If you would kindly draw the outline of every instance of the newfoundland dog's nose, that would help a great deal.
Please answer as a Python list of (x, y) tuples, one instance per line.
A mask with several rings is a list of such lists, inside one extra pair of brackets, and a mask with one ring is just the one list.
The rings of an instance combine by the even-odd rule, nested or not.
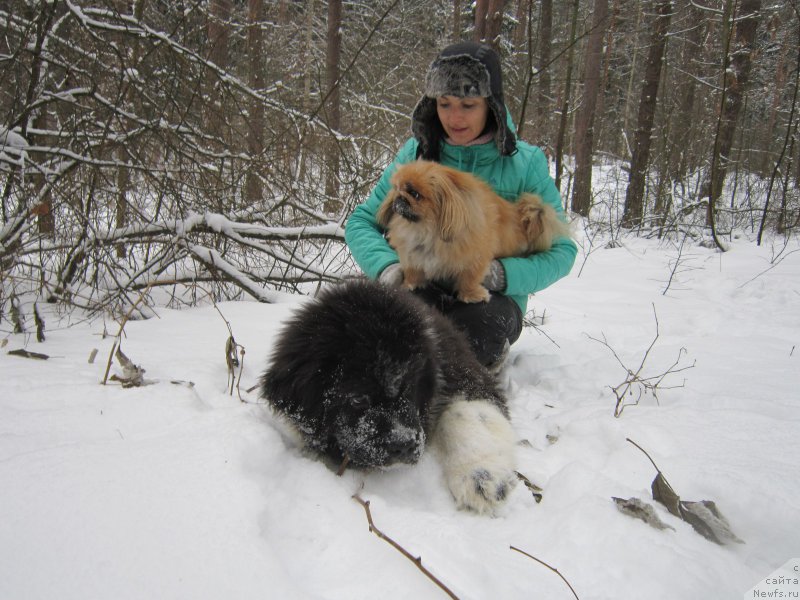
[(387, 444), (385, 448), (391, 462), (414, 463), (418, 459), (419, 455), (418, 445), (414, 439), (393, 439)]

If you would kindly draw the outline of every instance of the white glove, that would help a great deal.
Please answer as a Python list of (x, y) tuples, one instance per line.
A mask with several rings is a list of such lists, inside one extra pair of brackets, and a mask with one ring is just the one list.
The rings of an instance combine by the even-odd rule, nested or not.
[(379, 282), (389, 287), (399, 287), (402, 283), (404, 278), (402, 269), (399, 263), (393, 263), (385, 268), (378, 277)]
[(491, 291), (502, 292), (506, 289), (507, 284), (505, 270), (503, 266), (499, 260), (495, 259), (490, 263), (490, 268), (482, 283), (485, 288)]

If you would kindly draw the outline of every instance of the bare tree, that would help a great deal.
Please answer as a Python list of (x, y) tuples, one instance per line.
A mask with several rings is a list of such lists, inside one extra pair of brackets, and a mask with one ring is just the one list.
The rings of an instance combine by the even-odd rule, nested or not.
[(655, 0), (656, 17), (653, 19), (650, 43), (641, 94), (633, 152), (631, 160), (629, 183), (626, 192), (623, 220), (622, 225), (628, 227), (638, 226), (642, 222), (646, 176), (649, 164), (653, 127), (666, 45), (666, 41), (673, 9), (671, 0)]
[(536, 114), (541, 138), (549, 145), (549, 138), (551, 134), (550, 119), (550, 109), (552, 101), (551, 82), (551, 54), (553, 30), (553, 0), (542, 0), (539, 24), (539, 56), (537, 102)]
[(591, 206), (591, 183), (595, 112), (598, 96), (601, 92), (600, 86), (602, 51), (603, 40), (608, 19), (608, 0), (595, 0), (594, 5), (592, 23), (586, 46), (583, 81), (583, 102), (576, 119), (574, 144), (576, 168), (575, 173), (575, 182), (572, 199), (572, 210), (583, 216), (588, 216)]
[[(58, 0), (50, 2), (0, 2), (0, 319), (9, 311), (12, 294), (19, 312), (43, 298), (96, 310), (121, 311), (139, 301), (139, 291), (169, 286), (171, 303), (198, 302), (198, 281), (216, 298), (254, 297), (269, 301), (273, 289), (309, 290), (351, 268), (340, 229), (355, 203), (362, 201), (405, 138), (427, 65), (446, 39), (474, 35), (464, 0), (380, 0), (356, 3), (275, 0), (232, 1)], [(484, 41), (496, 44), (504, 60), (509, 107), (536, 143), (554, 143), (557, 183), (579, 212), (591, 209), (591, 167), (600, 155), (615, 175), (614, 188), (592, 214), (606, 220), (585, 225), (616, 232), (622, 194), (635, 195), (645, 170), (653, 183), (631, 223), (664, 214), (664, 233), (684, 236), (703, 227), (703, 198), (729, 184), (732, 205), (716, 213), (720, 223), (786, 230), (798, 225), (800, 154), (797, 109), (797, 58), (798, 13), (796, 3), (779, 0), (767, 6), (753, 0), (676, 0), (659, 78), (643, 59), (658, 54), (646, 8), (666, 5), (667, 0), (611, 0), (552, 2), (479, 0), (474, 24)], [(643, 166), (622, 177), (627, 157)], [(634, 84), (661, 80), (654, 94)], [(574, 179), (565, 179), (574, 155)], [(634, 136), (631, 123), (641, 116)]]
[(209, 12), (207, 25), (208, 39), (208, 59), (219, 67), (224, 68), (228, 67), (229, 57), (229, 51), (230, 29), (229, 24), (231, 17), (231, 0), (209, 0)]
[(497, 49), (499, 48), (499, 38), (502, 25), (505, 0), (477, 0), (475, 3), (475, 20), (474, 37), (475, 41), (485, 42)]
[[(247, 152), (253, 159), (253, 168), (249, 169), (246, 176), (244, 194), (247, 204), (251, 206), (260, 204), (262, 200), (263, 190), (261, 179), (261, 173), (264, 168), (263, 158), (265, 126), (264, 120), (265, 114), (264, 106), (258, 95), (250, 97), (246, 136)], [(264, 14), (264, 5), (263, 0), (248, 0), (247, 40), (249, 85), (254, 91), (263, 92), (265, 85), (263, 62), (264, 58), (262, 25)]]
[(461, 0), (453, 0), (453, 18), (451, 39), (454, 43), (461, 40), (462, 32), (462, 9)]
[[(340, 63), (342, 39), (341, 29), (342, 25), (342, 0), (329, 0), (328, 5), (327, 38), (326, 67), (326, 78), (328, 86), (328, 93), (325, 105), (326, 122), (331, 129), (339, 130), (341, 125), (340, 106)], [(338, 199), (338, 180), (339, 152), (334, 139), (330, 143), (329, 161), (328, 165), (329, 169), (326, 180), (326, 199), (325, 208), (327, 212), (334, 213), (340, 206)]]
[(744, 101), (744, 94), (749, 78), (757, 28), (761, 14), (761, 0), (741, 0), (737, 12), (735, 0), (727, 0), (726, 4), (730, 18), (728, 25), (727, 45), (724, 58), (720, 107), (720, 112), (715, 139), (710, 171), (703, 193), (708, 199), (708, 221), (718, 247), (724, 248), (717, 237), (715, 214), (716, 204), (722, 192), (724, 181), (732, 162), (731, 152), (737, 124)]

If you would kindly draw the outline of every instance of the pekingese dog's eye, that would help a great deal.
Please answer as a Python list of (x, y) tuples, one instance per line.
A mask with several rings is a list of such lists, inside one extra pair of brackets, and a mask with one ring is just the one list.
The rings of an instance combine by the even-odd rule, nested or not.
[(414, 200), (419, 200), (421, 197), (420, 193), (414, 188), (410, 185), (406, 186), (406, 193), (411, 196)]

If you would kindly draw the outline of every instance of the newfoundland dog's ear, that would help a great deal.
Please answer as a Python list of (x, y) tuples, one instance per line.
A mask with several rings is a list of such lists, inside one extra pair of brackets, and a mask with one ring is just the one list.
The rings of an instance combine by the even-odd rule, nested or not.
[(314, 360), (309, 360), (307, 353), (300, 353), (287, 348), (285, 344), (280, 344), (273, 357), (271, 365), (261, 378), (262, 397), (268, 401), (272, 407), (289, 417), (297, 424), (305, 428), (309, 428), (316, 432), (322, 425), (324, 416), (323, 391), (324, 383), (316, 372)]

